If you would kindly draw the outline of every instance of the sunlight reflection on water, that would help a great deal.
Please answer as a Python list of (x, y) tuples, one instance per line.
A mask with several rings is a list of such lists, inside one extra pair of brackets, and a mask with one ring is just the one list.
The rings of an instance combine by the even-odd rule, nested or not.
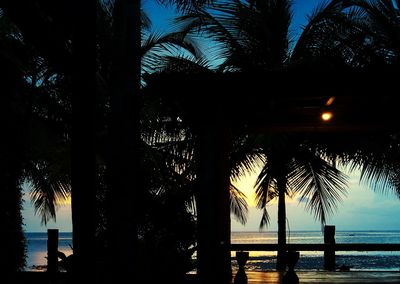
[[(44, 270), (47, 263), (47, 233), (26, 233), (27, 245), (27, 258), (25, 270), (29, 271), (33, 271)], [(72, 254), (72, 250), (70, 246), (72, 243), (72, 233), (60, 233), (59, 238), (59, 250), (68, 256), (68, 255)]]

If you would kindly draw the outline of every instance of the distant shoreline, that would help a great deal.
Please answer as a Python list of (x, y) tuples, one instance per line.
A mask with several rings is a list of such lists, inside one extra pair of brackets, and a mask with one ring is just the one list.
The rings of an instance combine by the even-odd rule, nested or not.
[[(387, 229), (383, 230), (369, 229), (362, 229), (358, 230), (336, 230), (336, 232), (400, 232), (400, 229)], [(258, 231), (252, 230), (246, 231), (248, 230), (239, 231), (235, 230), (237, 231), (231, 231), (231, 233), (277, 233), (277, 231), (275, 230), (268, 230)], [(30, 231), (25, 231), (24, 234), (45, 234), (48, 232), (46, 231), (34, 231), (36, 232)], [(290, 230), (290, 232), (322, 232), (322, 230)], [(59, 231), (60, 234), (71, 234), (74, 232), (70, 231)]]
[[(40, 234), (38, 233), (43, 234), (47, 234), (47, 231), (38, 231), (40, 232), (36, 231), (34, 232), (28, 231), (23, 232), (26, 234)], [(63, 234), (65, 233), (72, 234), (72, 231), (68, 232), (69, 231), (59, 231), (59, 233), (63, 233)]]
[[(400, 232), (400, 229), (392, 229), (382, 230), (370, 229), (372, 230), (367, 229), (363, 230), (364, 229), (360, 230), (336, 230), (336, 232)], [(231, 233), (277, 233), (277, 231), (275, 230), (269, 230), (257, 231), (251, 230), (247, 231), (246, 230), (242, 231), (231, 231)], [(290, 230), (290, 232), (322, 232), (322, 230)]]

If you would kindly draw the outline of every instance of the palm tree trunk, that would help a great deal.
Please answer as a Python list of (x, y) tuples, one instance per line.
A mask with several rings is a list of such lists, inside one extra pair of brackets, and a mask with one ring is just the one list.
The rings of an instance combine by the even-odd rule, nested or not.
[(110, 157), (109, 164), (110, 183), (109, 194), (109, 227), (110, 255), (109, 259), (112, 275), (112, 282), (124, 284), (127, 278), (134, 283), (139, 282), (140, 274), (138, 255), (138, 215), (140, 211), (143, 188), (140, 176), (140, 118), (139, 114), (140, 110), (141, 46), (141, 0), (115, 0), (113, 21), (114, 34), (114, 45), (111, 81)]
[(286, 184), (287, 182), (286, 177), (282, 176), (277, 179), (278, 195), (278, 241), (277, 264), (277, 270), (286, 270), (286, 206), (285, 202), (286, 188)]
[(13, 273), (14, 273), (23, 269), (25, 264), (25, 238), (23, 232), (23, 223), (21, 213), (21, 189), (19, 185), (19, 179), (21, 174), (18, 168), (13, 167), (13, 162), (8, 162), (3, 160), (2, 162), (6, 167), (0, 167), (1, 172), (0, 177), (0, 190), (3, 202), (0, 208), (0, 220), (1, 227), (0, 231), (2, 244), (5, 244), (2, 249), (2, 256), (0, 259), (0, 271), (3, 279), (7, 282), (7, 278), (13, 279)]
[(70, 5), (76, 4), (75, 24), (72, 44), (73, 54), (73, 71), (72, 80), (73, 84), (72, 105), (72, 124), (71, 149), (72, 153), (71, 164), (71, 182), (72, 186), (71, 195), (74, 260), (74, 276), (85, 279), (94, 275), (95, 229), (95, 206), (96, 168), (94, 144), (95, 127), (96, 83), (95, 79), (96, 73), (96, 0), (87, 0), (85, 1), (76, 1)]
[(229, 131), (222, 126), (218, 126), (214, 125), (201, 126), (198, 135), (198, 151), (197, 155), (198, 169), (198, 186), (196, 199), (197, 203), (197, 218), (198, 230), (197, 271), (199, 279), (199, 283), (230, 283), (231, 279), (230, 242), (230, 220), (229, 185), (229, 174), (228, 157), (230, 142)]
[(6, 283), (14, 283), (13, 273), (23, 269), (25, 264), (26, 245), (25, 238), (23, 231), (23, 219), (21, 213), (22, 206), (21, 187), (21, 178), (23, 175), (23, 169), (27, 159), (27, 150), (30, 148), (27, 129), (30, 110), (26, 102), (22, 71), (21, 66), (15, 65), (14, 57), (2, 50), (0, 53), (0, 71), (2, 75), (0, 78), (1, 93), (0, 116), (1, 133), (0, 146), (0, 193), (1, 197), (0, 216), (0, 243), (2, 244), (0, 262), (0, 273), (2, 281)]

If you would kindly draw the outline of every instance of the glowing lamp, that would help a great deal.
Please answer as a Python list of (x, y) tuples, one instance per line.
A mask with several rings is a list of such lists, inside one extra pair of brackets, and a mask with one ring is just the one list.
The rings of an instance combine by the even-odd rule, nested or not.
[(333, 113), (331, 112), (326, 111), (322, 113), (321, 116), (322, 120), (325, 121), (330, 121), (332, 119), (333, 115)]

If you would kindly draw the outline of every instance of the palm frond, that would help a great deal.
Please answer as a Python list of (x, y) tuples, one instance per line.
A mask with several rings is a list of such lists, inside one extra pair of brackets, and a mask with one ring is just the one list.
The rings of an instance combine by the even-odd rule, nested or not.
[(390, 182), (394, 187), (396, 196), (400, 199), (400, 171), (397, 169), (396, 169), (391, 176), (391, 180)]
[(159, 3), (164, 4), (175, 5), (179, 10), (186, 11), (190, 9), (199, 9), (204, 7), (205, 6), (210, 5), (215, 1), (211, 0), (157, 0)]
[[(235, 27), (236, 22), (234, 17), (236, 9), (235, 8), (235, 3), (231, 3), (224, 7), (226, 9), (231, 13), (231, 17), (218, 17), (205, 10), (196, 11), (180, 17), (176, 18), (176, 26), (180, 28), (180, 29), (189, 30), (194, 34), (200, 35), (207, 38), (209, 40), (220, 50), (220, 57), (231, 60), (237, 60), (240, 62), (244, 62), (245, 52), (242, 45), (239, 42), (240, 38), (238, 35), (238, 31)], [(217, 10), (216, 6), (213, 6), (214, 11), (218, 14), (224, 12)]]
[(374, 162), (364, 163), (361, 169), (360, 181), (365, 183), (373, 188), (374, 190), (383, 192), (383, 193), (394, 188), (394, 184), (392, 182), (393, 178), (392, 178), (394, 170), (391, 166), (381, 161), (376, 161)]
[(171, 54), (178, 53), (182, 53), (182, 50), (191, 53), (195, 57), (202, 57), (204, 56), (199, 48), (197, 43), (190, 37), (184, 32), (173, 32), (165, 34), (159, 33), (153, 33), (147, 36), (147, 38), (142, 44), (142, 57), (145, 56), (149, 52), (156, 48), (158, 49), (154, 50), (162, 55), (163, 52)]
[(247, 135), (233, 139), (233, 149), (230, 155), (231, 178), (233, 181), (237, 181), (241, 178), (251, 173), (255, 173), (265, 162), (265, 157), (260, 150), (255, 144), (254, 138), (248, 135)]
[(147, 36), (146, 40), (142, 44), (142, 73), (149, 74), (156, 72), (164, 71), (166, 66), (173, 57), (180, 58), (185, 58), (200, 65), (207, 65), (206, 60), (204, 55), (200, 49), (198, 44), (195, 39), (189, 36), (184, 32), (175, 32), (166, 34), (158, 33), (153, 33)]
[(365, 45), (366, 29), (365, 16), (365, 12), (357, 6), (351, 1), (334, 0), (329, 2), (324, 2), (318, 6), (308, 18), (308, 22), (294, 48), (291, 59), (293, 61), (298, 61), (302, 58), (307, 58), (303, 60), (327, 59), (329, 63), (352, 64), (356, 65), (361, 63), (357, 62), (353, 63), (356, 57), (360, 54), (359, 49)]
[(260, 173), (257, 178), (255, 186), (257, 206), (258, 208), (262, 209), (266, 208), (267, 204), (274, 199), (278, 197), (277, 184), (276, 180), (273, 176), (270, 170), (270, 165), (266, 162)]
[(394, 5), (393, 1), (375, 0), (377, 1), (371, 1), (367, 3), (358, 3), (358, 5), (364, 9), (368, 16), (368, 22), (371, 34), (373, 35), (374, 43), (376, 54), (384, 59), (388, 64), (398, 60), (400, 49), (399, 30), (400, 32), (400, 10)]
[(159, 71), (170, 73), (185, 73), (200, 74), (204, 74), (211, 73), (210, 67), (210, 63), (207, 58), (196, 58), (189, 56), (164, 56), (159, 62)]
[(268, 212), (266, 208), (263, 208), (262, 218), (261, 219), (259, 227), (259, 230), (263, 230), (261, 229), (268, 227), (270, 223), (270, 217)]
[(334, 167), (326, 161), (317, 156), (313, 153), (306, 151), (303, 157), (297, 157), (293, 159), (290, 165), (291, 172), (288, 176), (288, 183), (293, 192), (300, 195), (300, 201), (306, 202), (306, 209), (314, 213), (315, 218), (319, 220), (323, 224), (325, 224), (327, 217), (334, 212), (337, 207), (337, 202), (342, 201), (342, 195), (346, 194), (347, 176)]
[(377, 136), (369, 136), (368, 139), (362, 139), (354, 140), (353, 147), (355, 148), (350, 148), (348, 152), (348, 158), (344, 159), (343, 165), (348, 167), (351, 172), (358, 171), (360, 172), (360, 182), (365, 184), (375, 190), (384, 193), (395, 190), (395, 194), (398, 189), (396, 179), (399, 157), (399, 145), (397, 136), (387, 135), (381, 135)]
[(33, 202), (35, 210), (35, 214), (39, 214), (41, 217), (41, 222), (45, 224), (51, 219), (56, 220), (56, 209), (59, 204), (66, 201), (70, 195), (70, 184), (69, 180), (58, 172), (54, 171), (55, 168), (45, 163), (39, 163), (30, 166), (27, 171), (27, 180), (29, 181), (31, 188), (30, 193), (31, 201)]
[(230, 184), (230, 208), (233, 215), (237, 221), (244, 225), (246, 224), (247, 220), (248, 209), (248, 205), (246, 199), (246, 195), (243, 193), (237, 188), (232, 184)]
[[(219, 29), (230, 37), (229, 41), (225, 41), (232, 55), (229, 60), (233, 62), (229, 65), (240, 67), (243, 70), (255, 70), (259, 69), (272, 70), (281, 68), (287, 59), (288, 41), (288, 30), (291, 19), (290, 3), (287, 1), (257, 1), (256, 10), (248, 1), (220, 1), (213, 7), (216, 15), (215, 17), (224, 30)], [(217, 40), (223, 42), (222, 38)]]
[(141, 17), (142, 29), (145, 30), (150, 30), (152, 27), (152, 22), (150, 18), (144, 10), (143, 12), (143, 8), (141, 12)]
[(360, 182), (364, 182), (370, 186), (375, 190), (385, 193), (389, 190), (396, 190), (396, 182), (394, 182), (398, 173), (399, 157), (399, 147), (398, 138), (390, 136), (386, 138), (381, 136), (375, 140), (370, 141), (365, 145), (363, 150), (359, 150), (358, 159), (353, 162), (358, 164), (358, 167), (361, 171)]

